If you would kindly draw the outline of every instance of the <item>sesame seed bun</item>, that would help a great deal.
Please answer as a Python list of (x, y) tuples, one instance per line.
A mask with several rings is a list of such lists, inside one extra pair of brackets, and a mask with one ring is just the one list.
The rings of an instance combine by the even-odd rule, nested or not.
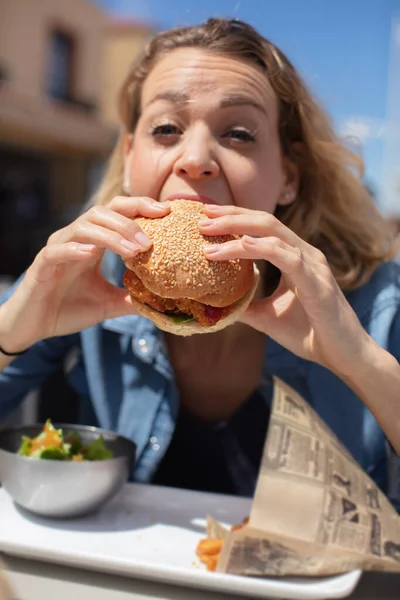
[[(161, 329), (182, 335), (219, 330), (238, 319), (247, 307), (255, 293), (259, 277), (258, 271), (251, 260), (237, 259), (225, 261), (208, 261), (204, 253), (204, 246), (234, 240), (238, 236), (205, 236), (199, 231), (198, 221), (205, 216), (203, 203), (186, 200), (175, 200), (168, 203), (172, 211), (164, 217), (154, 219), (142, 217), (134, 219), (154, 244), (149, 250), (125, 261), (126, 267), (135, 273), (147, 290), (157, 296), (174, 300), (185, 299), (191, 300), (216, 308), (232, 307), (232, 311), (214, 324), (205, 327), (194, 321), (177, 324), (172, 321), (170, 317), (141, 302), (131, 293), (133, 304), (140, 314), (149, 318)], [(132, 291), (128, 282), (127, 289)]]
[(136, 274), (150, 291), (162, 297), (173, 298), (187, 298), (217, 307), (225, 307), (241, 299), (253, 284), (253, 261), (239, 259), (220, 262), (206, 260), (204, 253), (204, 246), (236, 239), (234, 235), (220, 236), (206, 236), (201, 234), (197, 222), (205, 216), (203, 211), (204, 205), (200, 202), (185, 200), (175, 200), (167, 203), (171, 206), (171, 212), (164, 217), (153, 219), (141, 217), (135, 220), (152, 241), (153, 245), (150, 250), (125, 261), (126, 266)]

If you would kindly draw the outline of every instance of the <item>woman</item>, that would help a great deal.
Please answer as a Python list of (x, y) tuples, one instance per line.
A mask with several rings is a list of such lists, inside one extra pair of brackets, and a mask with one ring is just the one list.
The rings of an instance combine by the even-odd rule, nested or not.
[[(386, 438), (400, 450), (400, 271), (390, 260), (394, 252), (391, 236), (356, 173), (356, 159), (338, 143), (329, 122), (284, 54), (250, 27), (238, 21), (211, 20), (201, 26), (167, 31), (156, 36), (128, 75), (121, 94), (122, 133), (92, 207), (66, 228), (55, 232), (0, 308), (0, 344), (1, 348), (0, 403), (2, 415), (13, 408), (29, 389), (36, 386), (74, 349), (78, 349), (68, 378), (82, 398), (82, 421), (117, 430), (135, 440), (138, 450), (133, 480), (237, 494), (253, 494), (267, 426), (274, 374), (296, 388), (312, 405), (377, 483), (388, 493)], [(265, 298), (262, 290), (240, 323), (214, 334), (184, 339), (159, 333), (149, 321), (135, 315), (121, 281), (124, 268), (122, 260), (151, 247), (151, 242), (131, 218), (140, 215), (157, 218), (167, 213), (163, 200), (184, 197), (205, 202), (207, 218), (200, 224), (203, 234), (235, 233), (240, 240), (207, 249), (208, 260), (242, 257), (259, 261), (266, 289), (271, 282), (267, 264), (273, 264), (282, 274), (278, 289)]]

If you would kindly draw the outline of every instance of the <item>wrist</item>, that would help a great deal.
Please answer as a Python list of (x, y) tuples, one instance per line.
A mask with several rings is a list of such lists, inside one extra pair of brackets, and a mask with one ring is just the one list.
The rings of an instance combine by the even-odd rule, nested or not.
[(25, 353), (26, 353), (29, 348), (28, 347), (23, 350), (19, 350), (15, 351), (15, 350), (12, 351), (8, 350), (2, 346), (0, 344), (0, 354), (2, 354), (8, 357), (14, 357), (19, 356)]
[(20, 328), (14, 324), (15, 319), (13, 319), (7, 307), (9, 301), (0, 306), (0, 353), (7, 356), (16, 356), (28, 350), (37, 340), (30, 339), (26, 334), (27, 332), (19, 331)]
[(368, 340), (363, 346), (360, 358), (352, 364), (352, 369), (345, 374), (336, 373), (369, 407), (370, 400), (375, 398), (382, 393), (382, 383), (388, 374), (398, 367), (398, 363), (394, 356), (382, 347), (372, 338), (368, 335)]

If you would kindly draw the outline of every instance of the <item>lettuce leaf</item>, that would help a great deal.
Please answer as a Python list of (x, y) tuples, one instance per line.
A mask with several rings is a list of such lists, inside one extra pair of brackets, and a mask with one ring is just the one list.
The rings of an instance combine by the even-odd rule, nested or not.
[(48, 460), (58, 460), (62, 461), (68, 459), (68, 456), (63, 449), (55, 446), (50, 446), (48, 447), (33, 453), (32, 456), (38, 458)]
[(94, 440), (85, 447), (84, 448), (84, 455), (87, 460), (95, 461), (96, 460), (103, 460), (110, 459), (114, 457), (114, 453), (106, 447), (102, 434), (98, 439)]
[(70, 445), (70, 455), (72, 456), (78, 454), (82, 449), (83, 444), (80, 435), (74, 430), (65, 435), (64, 439), (64, 443)]
[(190, 315), (180, 314), (176, 314), (178, 315), (168, 315), (171, 320), (176, 324), (178, 324), (191, 321), (193, 320), (193, 317)]
[[(45, 425), (41, 433), (34, 439), (22, 435), (21, 444), (16, 454), (23, 456), (27, 456), (39, 459), (52, 460), (73, 460), (75, 456), (81, 455), (83, 459), (93, 461), (110, 459), (114, 457), (114, 453), (106, 447), (103, 436), (96, 439), (85, 447), (80, 436), (77, 431), (71, 431), (63, 437), (63, 433), (62, 429), (55, 429), (50, 420), (47, 420)], [(33, 442), (41, 442), (40, 446), (35, 451), (31, 451)], [(49, 433), (53, 434), (56, 431), (56, 437), (47, 441), (46, 437)], [(46, 441), (52, 445), (46, 446)], [(58, 439), (60, 443), (58, 446)]]
[(25, 456), (29, 456), (32, 441), (31, 438), (30, 438), (26, 436), (22, 436), (22, 439), (20, 447), (17, 453), (19, 455)]

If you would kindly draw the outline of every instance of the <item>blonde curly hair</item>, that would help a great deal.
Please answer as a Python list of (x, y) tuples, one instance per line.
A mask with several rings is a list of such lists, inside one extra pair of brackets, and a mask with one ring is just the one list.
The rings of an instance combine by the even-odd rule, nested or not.
[(362, 181), (363, 169), (362, 161), (338, 139), (328, 116), (313, 98), (298, 72), (286, 56), (272, 43), (263, 37), (251, 26), (238, 20), (210, 19), (199, 26), (178, 28), (159, 33), (150, 42), (139, 59), (133, 64), (122, 86), (119, 101), (119, 111), (122, 124), (119, 139), (109, 161), (105, 175), (94, 198), (94, 203), (107, 204), (114, 196), (123, 194), (123, 177), (124, 165), (123, 146), (126, 134), (133, 132), (140, 116), (141, 94), (143, 83), (155, 64), (172, 50), (187, 47), (198, 48), (237, 59), (262, 68), (277, 97), (279, 109), (279, 133), (282, 153), (297, 163), (300, 167), (301, 181), (297, 200), (289, 206), (277, 208), (276, 216), (302, 238), (319, 249), (324, 253), (337, 280), (342, 289), (353, 289), (365, 283), (379, 264), (395, 255), (395, 245), (393, 233), (375, 205), (370, 193)]

